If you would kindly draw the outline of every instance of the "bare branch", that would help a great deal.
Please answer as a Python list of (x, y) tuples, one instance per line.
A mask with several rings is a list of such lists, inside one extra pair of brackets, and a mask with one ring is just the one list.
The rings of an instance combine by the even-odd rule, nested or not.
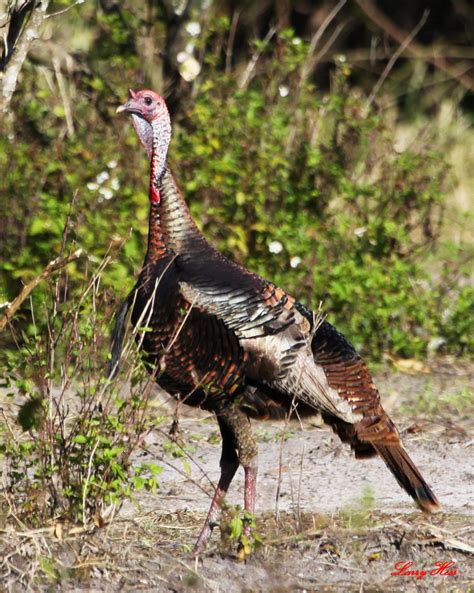
[(239, 84), (239, 88), (242, 89), (246, 88), (253, 76), (253, 72), (260, 57), (263, 51), (272, 38), (276, 32), (276, 27), (271, 27), (263, 40), (261, 48), (255, 51), (240, 79)]
[[(462, 62), (454, 66), (448, 62), (443, 57), (434, 55), (432, 56), (425, 54), (425, 48), (413, 40), (405, 49), (413, 55), (424, 59), (439, 69), (445, 72), (458, 81), (463, 86), (470, 91), (474, 91), (474, 81), (473, 77), (466, 75), (466, 64)], [(377, 7), (371, 0), (356, 0), (358, 5), (371, 20), (391, 37), (402, 45), (408, 34), (400, 29), (381, 11)]]
[(315, 55), (314, 60), (314, 64), (318, 64), (322, 60), (326, 53), (327, 53), (346, 26), (347, 22), (343, 22), (338, 24), (337, 26), (326, 43), (319, 52)]
[(226, 54), (225, 73), (229, 74), (231, 70), (232, 62), (233, 49), (237, 27), (240, 15), (240, 10), (235, 10), (233, 14), (231, 26), (227, 45), (226, 50)]
[[(467, 60), (474, 60), (474, 48), (459, 46), (449, 46), (441, 44), (434, 44), (421, 47), (416, 56), (405, 52), (407, 59), (427, 59), (429, 56)], [(349, 50), (343, 52), (349, 63), (364, 62), (370, 62), (372, 66), (375, 61), (388, 59), (389, 55), (385, 49), (381, 48), (358, 48)], [(335, 53), (330, 52), (324, 61), (330, 61), (334, 60)], [(342, 52), (338, 49), (337, 54)]]
[(45, 19), (47, 19), (61, 15), (66, 13), (78, 5), (82, 4), (86, 1), (84, 0), (76, 0), (73, 4), (65, 8), (54, 13), (49, 14), (45, 16)]
[(60, 62), (58, 58), (54, 57), (52, 61), (60, 94), (63, 104), (66, 122), (67, 130), (68, 137), (71, 138), (74, 134), (74, 128), (71, 103), (69, 95), (64, 78), (61, 71)]
[(399, 57), (413, 40), (424, 25), (425, 24), (429, 14), (429, 10), (425, 10), (419, 22), (393, 55), (388, 62), (367, 100), (365, 107), (366, 112), (375, 98), (376, 95), (382, 86), (392, 68)]
[(301, 80), (305, 81), (317, 61), (312, 57), (318, 45), (318, 44), (328, 27), (346, 3), (346, 0), (340, 0), (332, 10), (328, 14), (321, 25), (311, 39), (306, 60), (301, 69)]
[(182, 330), (187, 320), (193, 309), (194, 304), (194, 300), (190, 305), (190, 306), (183, 319), (176, 331), (175, 335), (174, 335), (165, 349), (166, 352), (169, 352)]
[(0, 320), (0, 331), (4, 329), (4, 328), (22, 304), (38, 284), (43, 280), (47, 278), (54, 272), (64, 267), (70, 263), (80, 258), (84, 253), (82, 249), (78, 249), (74, 252), (66, 257), (60, 257), (49, 262), (43, 272), (26, 285), (23, 288), (19, 295), (15, 298), (13, 302), (8, 305), (3, 313), (3, 316)]

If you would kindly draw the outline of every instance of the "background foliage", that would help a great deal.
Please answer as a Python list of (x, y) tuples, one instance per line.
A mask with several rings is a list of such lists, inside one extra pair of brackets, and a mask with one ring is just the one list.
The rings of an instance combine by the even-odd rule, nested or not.
[[(166, 94), (175, 120), (170, 160), (197, 221), (209, 239), (232, 258), (281, 285), (305, 303), (316, 308), (321, 300), (330, 321), (340, 328), (365, 355), (377, 359), (386, 351), (403, 356), (419, 356), (431, 351), (466, 353), (474, 346), (468, 332), (474, 294), (469, 279), (470, 245), (465, 242), (467, 225), (452, 195), (472, 183), (467, 166), (459, 168), (453, 162), (469, 158), (467, 148), (471, 143), (469, 96), (460, 81), (443, 75), (423, 58), (399, 60), (375, 98), (374, 85), (394, 51), (361, 10), (347, 6), (329, 20), (332, 3), (317, 5), (323, 15), (297, 20), (294, 4), (286, 15), (278, 3), (263, 3), (261, 11), (241, 3), (104, 2), (80, 4), (47, 21), (46, 32), (23, 67), (20, 83), (12, 100), (13, 127), (4, 119), (0, 145), (2, 282), (0, 301), (11, 301), (25, 283), (41, 271), (49, 260), (80, 245), (88, 257), (69, 266), (62, 296), (64, 302), (81, 294), (86, 277), (108, 253), (112, 261), (100, 277), (101, 312), (107, 319), (132, 287), (144, 256), (147, 226), (147, 162), (128, 121), (112, 117), (116, 106), (125, 100), (128, 87), (152, 86)], [(42, 305), (47, 300), (48, 286), (40, 284), (2, 338), (5, 347), (14, 349), (46, 328)], [(376, 56), (385, 51), (377, 70), (367, 56), (360, 63), (356, 49), (373, 35)], [(458, 53), (466, 42), (450, 12), (446, 30)], [(433, 17), (420, 35), (421, 42), (438, 42)], [(416, 2), (402, 24), (409, 30), (420, 20)], [(315, 45), (309, 28), (328, 27)], [(48, 12), (63, 10), (67, 3), (55, 3)]]

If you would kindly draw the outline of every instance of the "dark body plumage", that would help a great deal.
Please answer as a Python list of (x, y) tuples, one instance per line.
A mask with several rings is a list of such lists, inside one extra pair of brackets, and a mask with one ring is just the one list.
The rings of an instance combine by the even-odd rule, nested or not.
[[(156, 204), (151, 199), (148, 250), (138, 282), (127, 300), (133, 326), (145, 326), (149, 330), (139, 335), (144, 353), (160, 385), (179, 400), (215, 412), (223, 438), (220, 482), (197, 546), (199, 552), (209, 536), (221, 496), (225, 493), (239, 465), (243, 465), (246, 477), (245, 504), (247, 510), (254, 511), (257, 449), (251, 434), (249, 418), (282, 417), (289, 412), (301, 415), (318, 413), (355, 452), (356, 458), (380, 454), (401, 486), (409, 493), (424, 511), (434, 510), (438, 505), (437, 500), (402, 446), (398, 431), (381, 406), (379, 394), (363, 361), (345, 338), (329, 322), (317, 320), (314, 314), (278, 287), (227, 259), (210, 245), (198, 230), (170, 171), (167, 167), (150, 190), (160, 197)], [(118, 359), (125, 308), (122, 308), (114, 338), (113, 361)]]

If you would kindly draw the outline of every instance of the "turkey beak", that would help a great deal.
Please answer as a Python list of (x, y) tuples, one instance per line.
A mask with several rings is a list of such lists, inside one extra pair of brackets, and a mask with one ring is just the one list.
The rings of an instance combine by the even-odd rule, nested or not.
[(130, 99), (124, 104), (120, 106), (116, 109), (116, 113), (121, 113), (125, 111), (129, 111), (133, 109), (133, 101), (136, 97), (136, 93), (131, 89), (129, 89), (129, 91)]
[(131, 110), (130, 109), (131, 105), (130, 106), (131, 101), (130, 100), (125, 103), (126, 104), (121, 105), (116, 109), (116, 113), (120, 113)]

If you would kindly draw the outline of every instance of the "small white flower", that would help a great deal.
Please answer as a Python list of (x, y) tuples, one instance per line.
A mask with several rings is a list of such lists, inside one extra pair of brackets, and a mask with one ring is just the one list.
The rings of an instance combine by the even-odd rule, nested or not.
[(300, 45), (302, 41), (301, 38), (297, 37), (294, 37), (292, 41), (293, 45)]
[(201, 27), (199, 22), (188, 22), (185, 28), (188, 33), (192, 36), (198, 36), (201, 32)]
[(284, 85), (280, 85), (278, 89), (281, 97), (287, 97), (289, 93), (289, 91), (288, 87)]
[(300, 265), (302, 260), (301, 259), (299, 256), (294, 256), (290, 258), (290, 264), (291, 268), (295, 268), (299, 266)]
[(107, 164), (107, 166), (109, 169), (113, 169), (116, 168), (118, 164), (117, 160), (113, 159), (114, 160), (110, 160)]
[(108, 200), (112, 199), (114, 194), (112, 190), (108, 188), (103, 188), (105, 187), (101, 188), (100, 188), (99, 192), (103, 197), (104, 199)]
[(182, 51), (177, 54), (177, 58), (176, 58), (178, 63), (183, 63), (187, 60), (189, 56), (187, 52), (183, 51)]
[[(196, 78), (199, 74), (201, 69), (201, 65), (199, 63), (194, 57), (189, 55), (186, 52), (186, 58), (181, 64), (179, 71), (182, 77), (186, 82), (190, 82)], [(178, 62), (179, 60), (179, 54), (178, 55)]]
[(268, 246), (268, 249), (270, 253), (278, 254), (283, 250), (283, 246), (280, 242), (275, 240), (275, 241), (270, 242)]
[(191, 42), (187, 44), (185, 48), (185, 51), (188, 55), (192, 55), (194, 51), (194, 44)]
[(367, 232), (367, 228), (365, 227), (359, 227), (353, 231), (355, 232), (354, 233), (357, 237), (361, 237)]
[(449, 305), (448, 307), (444, 309), (441, 313), (441, 318), (443, 322), (447, 322), (450, 318), (452, 314), (452, 309)]
[(432, 352), (437, 350), (443, 345), (446, 343), (446, 339), (442, 337), (434, 337), (428, 342), (427, 349)]
[(185, 0), (175, 0), (171, 3), (175, 6), (173, 6), (175, 14), (179, 16), (183, 13), (185, 8), (186, 4)]
[(99, 185), (103, 183), (107, 180), (108, 180), (110, 175), (109, 174), (107, 171), (103, 171), (96, 177), (96, 181)]
[(110, 184), (111, 187), (113, 191), (118, 191), (120, 187), (120, 182), (118, 178), (113, 178)]
[(89, 182), (88, 184), (87, 182), (87, 189), (91, 191), (96, 191), (98, 189), (99, 185), (97, 183), (93, 182)]
[(28, 41), (32, 41), (38, 38), (38, 32), (37, 30), (33, 28), (30, 28), (26, 30), (25, 36)]

